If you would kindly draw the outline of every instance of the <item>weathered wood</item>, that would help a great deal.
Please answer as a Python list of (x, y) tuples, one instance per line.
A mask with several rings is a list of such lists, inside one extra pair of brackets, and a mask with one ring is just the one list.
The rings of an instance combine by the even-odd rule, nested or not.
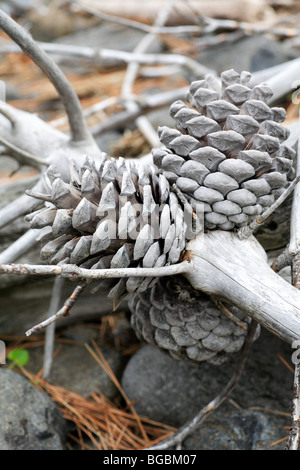
[(193, 270), (185, 275), (193, 287), (209, 294), (216, 295), (238, 307), (276, 335), (291, 344), (294, 340), (300, 338), (300, 292), (274, 272), (267, 263), (267, 257), (263, 249), (256, 239), (252, 236), (242, 241), (233, 233), (221, 231), (215, 231), (196, 238), (188, 243), (187, 248), (193, 263)]

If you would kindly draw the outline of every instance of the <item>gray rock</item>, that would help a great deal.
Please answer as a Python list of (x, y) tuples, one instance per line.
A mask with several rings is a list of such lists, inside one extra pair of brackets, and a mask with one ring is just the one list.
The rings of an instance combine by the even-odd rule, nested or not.
[(183, 450), (282, 450), (286, 442), (279, 443), (273, 446), (270, 445), (286, 436), (287, 432), (284, 428), (287, 423), (286, 418), (266, 412), (247, 410), (230, 410), (218, 412), (211, 416), (190, 436), (183, 442)]
[[(205, 363), (197, 365), (191, 362), (175, 360), (153, 347), (148, 345), (141, 348), (131, 359), (126, 366), (122, 380), (122, 385), (128, 398), (135, 402), (135, 407), (138, 413), (177, 427), (184, 424), (193, 417), (219, 393), (232, 376), (235, 366), (234, 362), (228, 362), (218, 366), (210, 365)], [(248, 413), (247, 408), (256, 407), (290, 413), (290, 401), (292, 396), (293, 376), (278, 358), (278, 353), (290, 362), (292, 351), (287, 344), (264, 329), (259, 338), (254, 343), (240, 382), (233, 391), (230, 396), (241, 409), (234, 411), (235, 428), (231, 426), (230, 415), (233, 411), (231, 403), (227, 400), (219, 407), (220, 417), (216, 418), (214, 413), (210, 416), (206, 429), (211, 428), (218, 431), (219, 435), (223, 434), (223, 442), (217, 440), (215, 444), (208, 442), (204, 445), (208, 448), (225, 446), (224, 442), (229, 442), (228, 446), (241, 449), (249, 447), (251, 440), (253, 448), (259, 445), (264, 447), (267, 441), (270, 443), (285, 435), (286, 431), (279, 427), (275, 433), (276, 423), (265, 412), (259, 415)], [(290, 426), (290, 420), (287, 415), (283, 421), (286, 426)], [(194, 438), (201, 440), (205, 432), (200, 427), (201, 436)], [(196, 448), (193, 440), (193, 447), (188, 448)], [(249, 427), (248, 431), (243, 426)], [(202, 445), (200, 441), (198, 448)]]
[(0, 370), (0, 450), (65, 450), (65, 422), (59, 410), (52, 400), (45, 394), (36, 389), (26, 378), (15, 372), (2, 367)]

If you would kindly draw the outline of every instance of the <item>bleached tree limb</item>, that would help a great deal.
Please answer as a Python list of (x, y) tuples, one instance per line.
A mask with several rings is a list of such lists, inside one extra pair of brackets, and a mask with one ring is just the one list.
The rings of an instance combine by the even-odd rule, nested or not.
[(167, 106), (177, 99), (184, 99), (188, 90), (188, 87), (183, 87), (177, 89), (159, 93), (156, 95), (144, 97), (145, 96), (136, 96), (136, 105), (134, 109), (126, 110), (114, 115), (102, 123), (95, 125), (90, 128), (93, 135), (98, 136), (107, 131), (124, 127), (142, 115), (146, 114), (150, 111)]
[[(254, 73), (251, 80), (250, 85), (253, 86), (258, 84), (263, 81), (268, 83), (268, 85), (272, 88), (273, 92), (273, 96), (270, 100), (270, 104), (275, 102), (282, 97), (288, 94), (292, 90), (296, 87), (299, 88), (299, 69), (300, 59), (299, 58), (289, 61), (285, 62), (279, 65)], [(295, 85), (293, 84), (298, 83)]]
[[(46, 328), (45, 337), (44, 353), (43, 362), (43, 378), (48, 378), (51, 371), (52, 364), (53, 360), (54, 340), (55, 336), (55, 321)], [(57, 277), (54, 281), (49, 307), (47, 314), (47, 317), (52, 316), (58, 309), (59, 305), (61, 301), (63, 285), (64, 285), (64, 279)]]
[(295, 364), (294, 379), (294, 386), (292, 404), (292, 423), (286, 448), (286, 450), (299, 450), (300, 440), (300, 364)]
[(6, 205), (0, 209), (0, 228), (1, 228), (8, 224), (17, 218), (24, 215), (29, 212), (37, 205), (37, 201), (25, 194), (19, 197), (12, 202)]
[(180, 263), (160, 268), (141, 268), (107, 269), (95, 270), (83, 269), (73, 265), (53, 266), (27, 265), (0, 265), (0, 273), (43, 275), (59, 275), (73, 280), (130, 277), (131, 276), (154, 277), (169, 276), (181, 273), (186, 277), (194, 289), (200, 290), (208, 294), (235, 305), (276, 335), (291, 344), (294, 340), (300, 338), (300, 292), (273, 271), (268, 265), (266, 255), (262, 247), (253, 236), (241, 241), (234, 232), (216, 231), (196, 237), (187, 244), (186, 260)]
[(16, 260), (20, 257), (25, 254), (36, 245), (36, 241), (37, 229), (30, 229), (26, 232), (1, 253), (0, 254), (0, 263), (10, 263)]
[[(218, 30), (226, 30), (230, 31), (241, 30), (249, 34), (250, 32), (259, 34), (271, 31), (272, 33), (281, 37), (292, 37), (297, 34), (297, 30), (289, 28), (277, 27), (274, 22), (267, 24), (264, 22), (248, 22), (208, 17), (209, 16), (201, 16), (201, 23), (197, 24), (173, 26), (172, 25), (164, 26), (153, 26), (141, 22), (128, 19), (123, 17), (117, 16), (100, 11), (82, 4), (76, 0), (66, 0), (66, 2), (75, 6), (79, 9), (88, 13), (102, 20), (124, 25), (147, 33), (164, 34), (179, 34), (198, 33), (199, 35), (203, 35), (213, 33)], [(196, 12), (200, 17), (199, 12)]]
[[(298, 290), (300, 293), (300, 183), (298, 182), (293, 195), (293, 201), (291, 214), (290, 235), (290, 243), (288, 249), (291, 261), (292, 283)], [(300, 365), (297, 361), (294, 366), (294, 391), (293, 389), (291, 424), (287, 446), (287, 450), (298, 450), (300, 445)], [(300, 142), (298, 139), (298, 147), (296, 167), (296, 174), (299, 179), (300, 175)], [(297, 348), (300, 345), (296, 343)]]
[(25, 274), (50, 276), (57, 275), (74, 280), (89, 279), (99, 279), (129, 277), (158, 277), (174, 275), (189, 272), (192, 268), (192, 263), (187, 260), (183, 261), (183, 262), (160, 268), (127, 268), (91, 269), (79, 268), (78, 266), (69, 264), (67, 265), (58, 265), (54, 266), (50, 265), (9, 264), (0, 264), (0, 274), (12, 274), (23, 275)]
[[(50, 43), (38, 43), (41, 49), (49, 54), (56, 54), (69, 57), (89, 59), (95, 64), (100, 63), (105, 59), (113, 59), (121, 62), (122, 63), (130, 63), (134, 61), (140, 65), (147, 65), (174, 64), (179, 65), (197, 74), (201, 75), (212, 71), (203, 65), (187, 56), (179, 54), (154, 54), (136, 51), (132, 52), (110, 49), (99, 49), (86, 46), (75, 46), (66, 44)], [(0, 52), (19, 52), (20, 50), (16, 45), (12, 44), (11, 45), (1, 46), (0, 48)]]
[[(0, 115), (1, 137), (12, 143), (20, 149), (33, 155), (38, 155), (39, 159), (45, 160), (45, 164), (51, 164), (59, 166), (60, 171), (67, 179), (69, 175), (69, 159), (75, 159), (80, 162), (85, 160), (86, 153), (93, 159), (99, 159), (101, 152), (95, 142), (90, 140), (86, 141), (74, 142), (70, 139), (68, 135), (54, 128), (34, 114), (17, 109), (7, 103), (0, 101)], [(9, 121), (7, 118), (7, 113), (10, 117)], [(11, 121), (13, 119), (13, 126)]]
[(187, 252), (193, 264), (193, 269), (185, 276), (194, 288), (215, 296), (238, 307), (266, 328), (290, 344), (296, 339), (300, 339), (300, 292), (273, 271), (268, 265), (266, 255), (262, 247), (253, 236), (241, 241), (235, 233), (223, 231), (214, 231), (189, 241), (187, 245)]
[(19, 45), (22, 49), (42, 70), (52, 83), (58, 92), (64, 104), (69, 120), (72, 137), (73, 142), (90, 140), (91, 136), (83, 117), (80, 102), (76, 94), (70, 84), (61, 70), (55, 63), (37, 44), (26, 32), (26, 31), (4, 12), (0, 9), (0, 28)]

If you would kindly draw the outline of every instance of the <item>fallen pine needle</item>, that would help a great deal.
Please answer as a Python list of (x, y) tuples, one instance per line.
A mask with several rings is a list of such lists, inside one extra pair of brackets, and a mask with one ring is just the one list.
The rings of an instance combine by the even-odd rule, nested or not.
[(291, 366), (282, 356), (278, 354), (278, 357), (285, 365), (292, 373), (294, 373), (294, 369)]
[(125, 401), (127, 409), (123, 409), (112, 403), (103, 395), (94, 393), (89, 397), (85, 397), (76, 392), (68, 390), (63, 387), (49, 383), (38, 375), (33, 374), (22, 367), (19, 368), (25, 376), (40, 390), (47, 393), (58, 406), (64, 418), (74, 424), (77, 430), (68, 437), (82, 450), (139, 450), (155, 444), (169, 436), (175, 431), (173, 427), (139, 416), (126, 396), (114, 374), (98, 347), (97, 352), (89, 347), (90, 351), (99, 361), (116, 385)]

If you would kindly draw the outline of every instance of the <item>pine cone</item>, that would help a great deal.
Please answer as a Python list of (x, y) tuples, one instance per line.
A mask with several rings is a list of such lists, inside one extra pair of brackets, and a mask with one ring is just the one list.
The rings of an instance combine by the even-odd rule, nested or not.
[(288, 179), (293, 179), (294, 173), (292, 165), (295, 151), (284, 143), (290, 133), (280, 122), (285, 121), (286, 115), (284, 108), (269, 107), (267, 103), (273, 92), (267, 85), (262, 84), (250, 89), (247, 85), (251, 77), (247, 72), (237, 73), (233, 69), (221, 73), (221, 80), (209, 74), (202, 80), (193, 82), (190, 86), (186, 104), (180, 100), (171, 105), (170, 114), (176, 120), (177, 129), (162, 127), (158, 129), (161, 142), (165, 145), (166, 149), (153, 149), (154, 162), (171, 184), (175, 183), (178, 188), (183, 192), (195, 211), (204, 213), (204, 224), (207, 229), (233, 230), (248, 224), (271, 205), (283, 191), (287, 184)]
[(208, 362), (214, 364), (221, 364), (241, 349), (246, 336), (250, 318), (237, 309), (230, 308), (235, 316), (246, 329), (235, 323), (221, 311), (209, 297), (203, 293), (193, 290), (187, 282), (181, 277), (175, 277), (171, 279), (161, 278), (156, 285), (144, 293), (136, 293), (129, 299), (129, 305), (131, 312), (131, 324), (139, 339), (165, 350), (175, 359), (187, 359), (197, 362)]
[[(40, 229), (38, 239), (42, 245), (40, 258), (50, 264), (67, 263), (90, 269), (140, 267), (158, 267), (177, 263), (185, 247), (185, 238), (186, 224), (183, 211), (179, 204), (175, 193), (171, 192), (169, 184), (164, 175), (157, 175), (154, 167), (150, 166), (146, 169), (141, 166), (137, 167), (122, 158), (117, 161), (103, 154), (99, 168), (88, 158), (82, 167), (77, 167), (76, 162), (71, 162), (71, 181), (64, 181), (56, 167), (50, 165), (44, 177), (49, 189), (49, 194), (30, 194), (46, 202), (43, 208), (25, 217), (30, 223), (32, 228)], [(158, 279), (132, 277), (127, 279), (101, 281), (98, 287), (93, 290), (109, 290), (108, 296), (112, 298), (120, 298), (130, 292), (143, 291), (154, 284)]]

